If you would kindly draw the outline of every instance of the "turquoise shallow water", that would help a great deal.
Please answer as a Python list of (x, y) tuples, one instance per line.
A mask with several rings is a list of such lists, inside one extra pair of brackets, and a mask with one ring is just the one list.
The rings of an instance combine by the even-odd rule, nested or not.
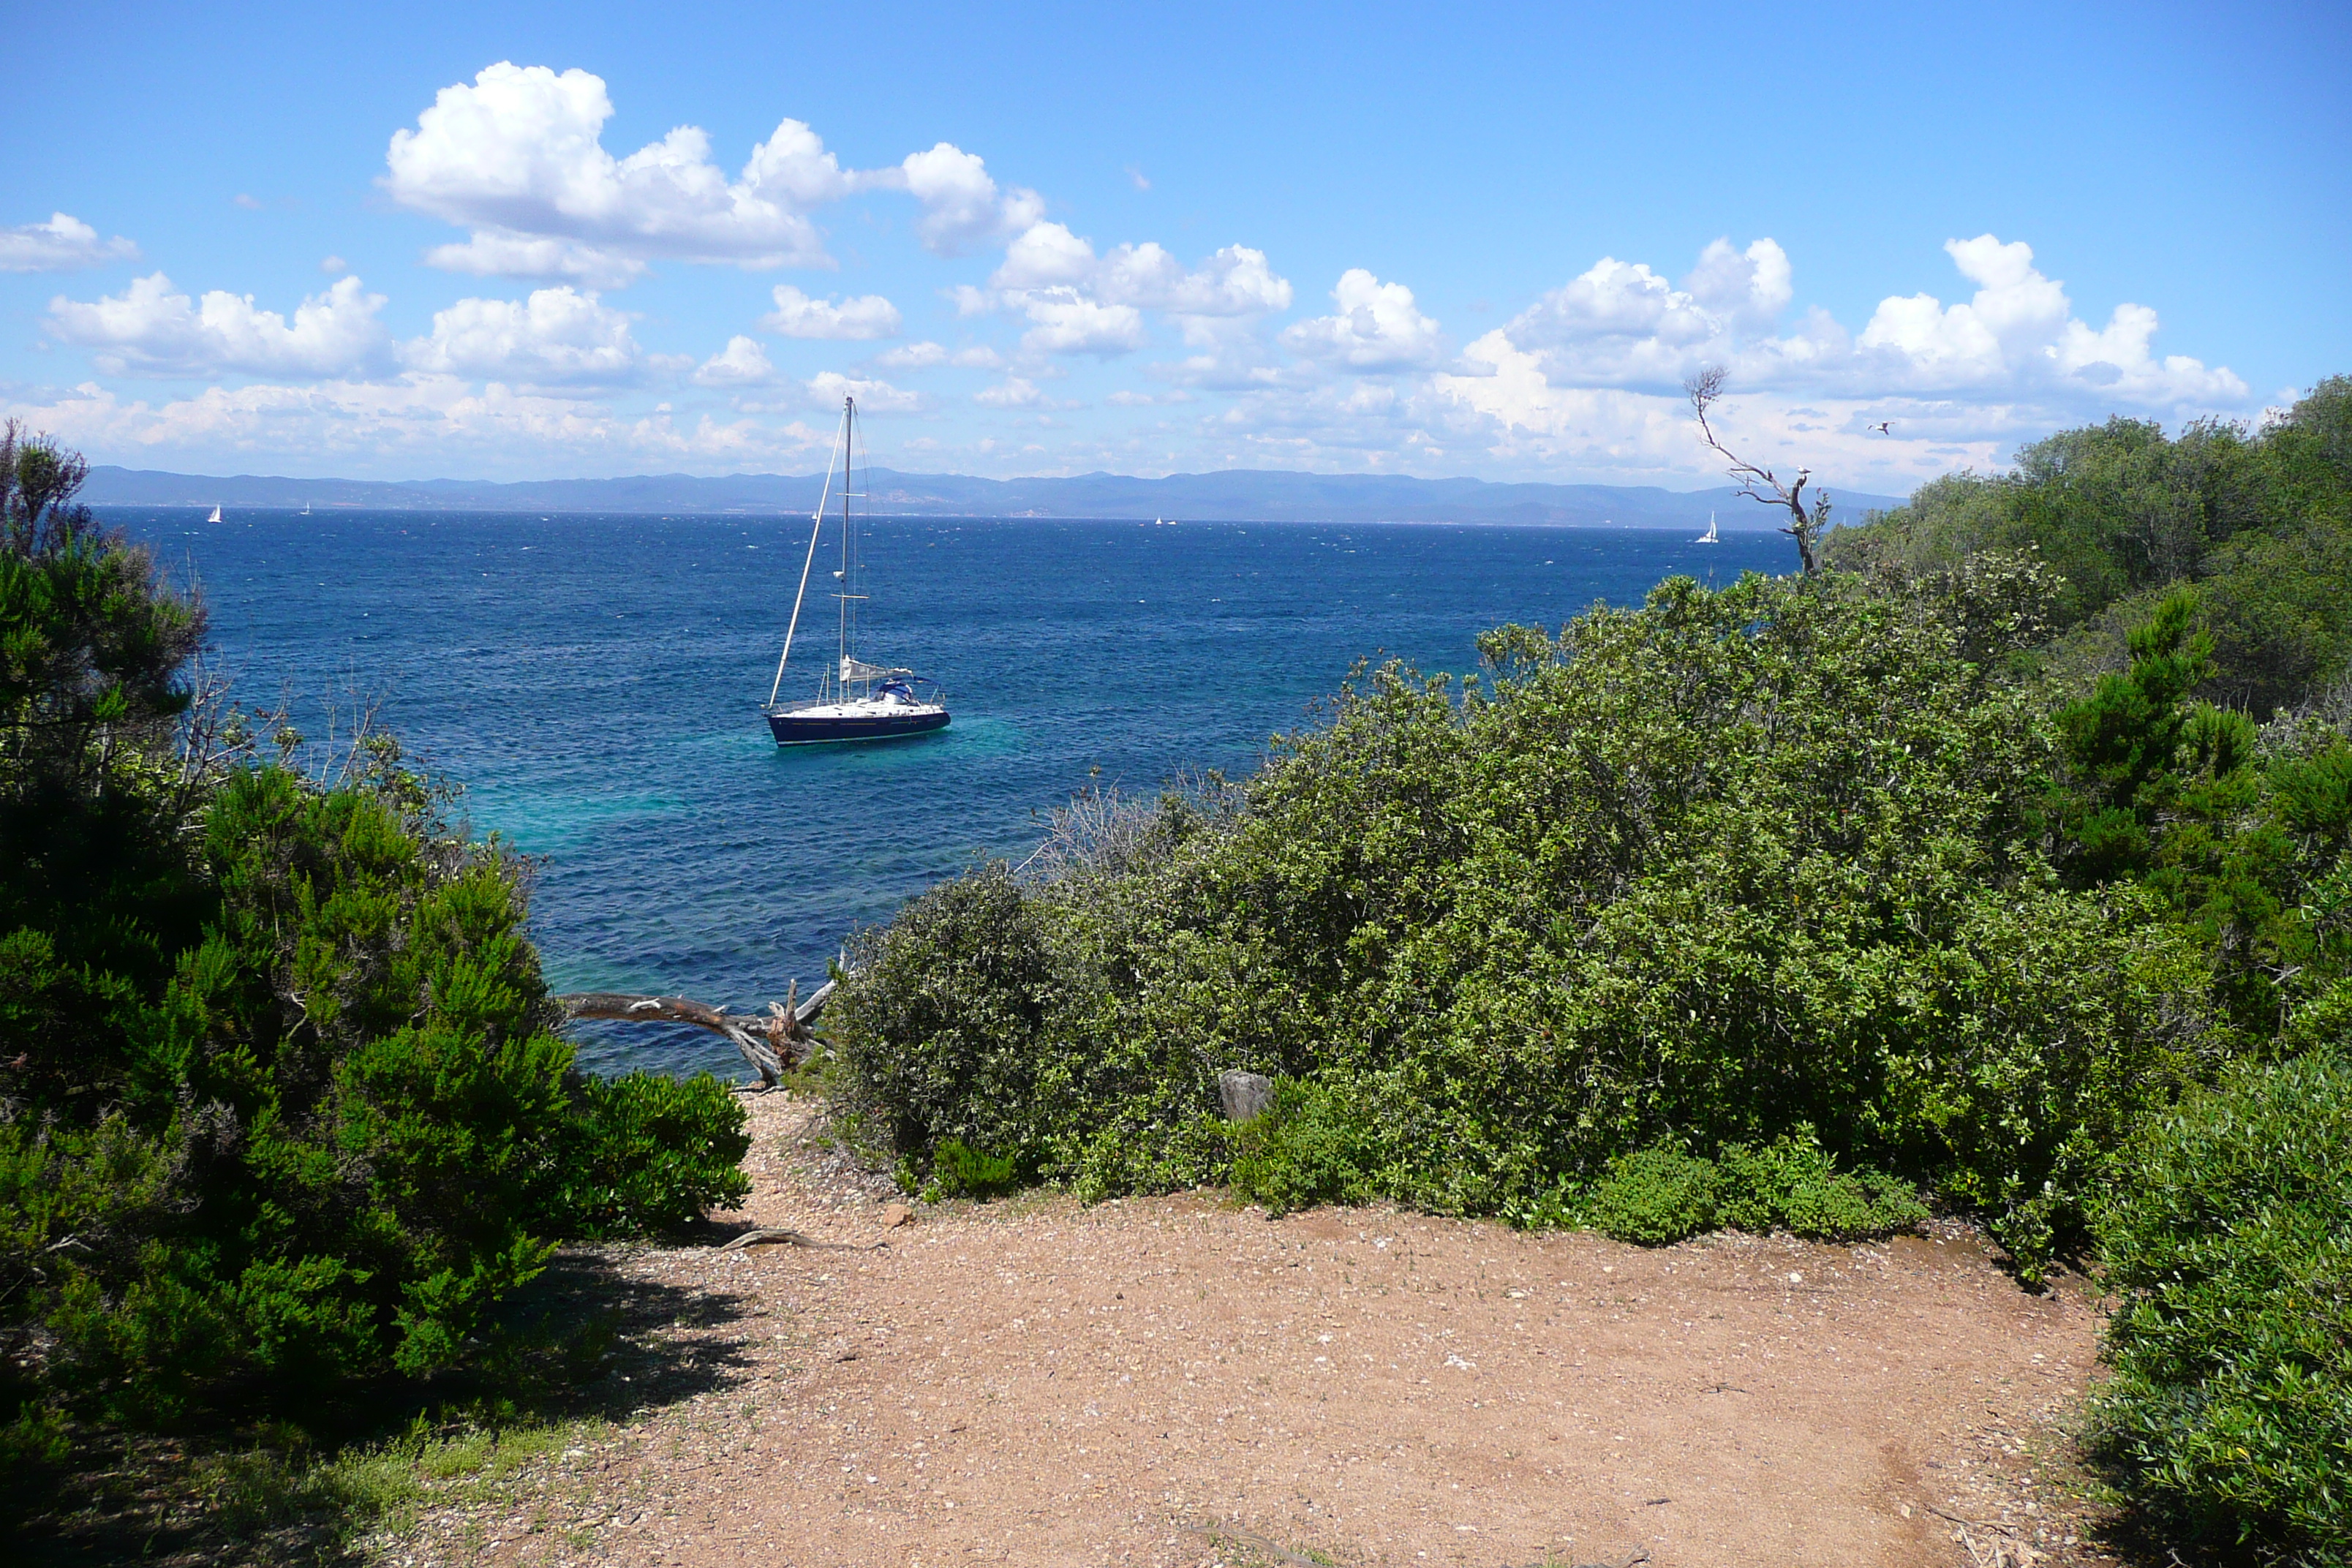
[[(1037, 815), (1094, 780), (1147, 792), (1184, 766), (1244, 773), (1361, 658), (1397, 653), (1433, 670), (1473, 668), (1476, 633), (1510, 619), (1554, 626), (1597, 599), (1631, 603), (1672, 572), (1728, 582), (1744, 569), (1792, 570), (1793, 545), (1777, 533), (1732, 533), (1713, 548), (1659, 531), (1524, 527), (911, 521), (869, 524), (864, 652), (914, 667), (945, 683), (955, 721), (941, 735), (861, 746), (778, 751), (760, 719), (807, 537), (805, 518), (258, 512), (205, 526), (192, 512), (116, 509), (108, 515), (201, 582), (213, 616), (214, 656), (249, 704), (286, 699), (313, 734), (328, 701), (365, 693), (415, 755), (459, 783), (476, 831), (499, 830), (540, 860), (531, 922), (555, 987), (677, 993), (746, 1007), (818, 980), (845, 934), (981, 855), (1024, 855), (1038, 835)], [(736, 1071), (740, 1063), (712, 1036), (614, 1026), (583, 1033), (589, 1065)], [(793, 696), (832, 650), (830, 606), (813, 580), (810, 605), (784, 690)]]

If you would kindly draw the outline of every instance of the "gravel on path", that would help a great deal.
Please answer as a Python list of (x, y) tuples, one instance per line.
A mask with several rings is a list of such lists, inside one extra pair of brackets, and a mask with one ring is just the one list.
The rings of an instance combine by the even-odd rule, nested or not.
[(1139, 1564), (1623, 1564), (1644, 1551), (1654, 1568), (1843, 1564), (2042, 1568), (2105, 1562), (2063, 1490), (2064, 1426), (2094, 1366), (2098, 1313), (2079, 1280), (2029, 1295), (1969, 1232), (1846, 1247), (1725, 1234), (1660, 1250), (1382, 1209), (1323, 1209), (1275, 1220), (1206, 1194), (1081, 1205), (1059, 1196), (922, 1207), (886, 1228), (894, 1194), (805, 1140), (810, 1105), (777, 1094), (752, 1099), (754, 1194), (732, 1219), (873, 1250), (789, 1245), (631, 1250), (617, 1270), (707, 1302), (671, 1331), (716, 1372), (690, 1396), (650, 1404), (607, 1441), (553, 1458), (491, 1516), (430, 1512), (387, 1562), (680, 1565)]

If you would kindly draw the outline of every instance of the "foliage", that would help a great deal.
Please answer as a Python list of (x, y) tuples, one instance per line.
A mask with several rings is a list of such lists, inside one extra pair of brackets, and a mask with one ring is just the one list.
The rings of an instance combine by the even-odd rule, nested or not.
[(1014, 1163), (1008, 1157), (987, 1155), (952, 1138), (937, 1145), (930, 1179), (921, 1189), (926, 1201), (957, 1197), (986, 1200), (1013, 1190), (1019, 1184)]
[(2190, 1537), (2241, 1554), (2315, 1565), (2352, 1556), (2352, 1509), (2346, 1504), (2352, 1439), (2352, 1247), (2343, 1219), (2352, 1208), (2352, 1070), (2340, 1056), (2325, 1052), (2278, 1064), (2249, 1064), (2143, 1130), (2120, 1162), (2095, 1218), (2110, 1287), (2120, 1299), (2105, 1345), (2113, 1373), (2095, 1405), (2095, 1440), (2126, 1492)]
[(937, 1145), (949, 1140), (982, 1148), (1022, 1147), (1034, 1141), (1039, 1094), (1035, 1038), (1055, 980), (1038, 913), (1002, 866), (992, 865), (942, 884), (912, 901), (890, 926), (861, 938), (851, 980), (832, 1003), (835, 1037), (887, 1038), (902, 1044), (896, 1051), (843, 1053), (837, 1075), (844, 1100), (887, 1117), (884, 1132), (894, 1150), (928, 1158)]
[(1786, 1229), (1802, 1237), (1828, 1240), (1850, 1240), (1908, 1230), (1928, 1218), (1928, 1212), (1914, 1187), (1883, 1173), (1869, 1170), (1840, 1171), (1833, 1157), (1822, 1148), (1809, 1127), (1760, 1148), (1733, 1145), (1720, 1154), (1716, 1220), (1720, 1225), (1748, 1230)]
[(388, 736), (366, 737), (341, 777), (320, 781), (255, 755), (248, 723), (199, 700), (189, 663), (203, 629), (202, 607), (159, 579), (151, 561), (71, 503), (79, 461), (8, 428), (0, 444), (0, 1404), (9, 1458), (53, 1463), (63, 1418), (158, 1426), (237, 1410), (314, 1414), (374, 1379), (423, 1379), (498, 1356), (499, 1308), (563, 1239), (670, 1225), (741, 1193), (742, 1110), (717, 1083), (585, 1079), (551, 1023), (537, 955), (524, 933), (524, 867), (499, 845), (471, 843), (445, 818), (446, 795), (411, 772)]
[[(1636, 611), (1594, 610), (1555, 637), (1510, 627), (1486, 639), (1494, 680), (1462, 690), (1391, 666), (1342, 692), (1325, 728), (1290, 740), (1234, 812), (1169, 811), (1179, 826), (1114, 874), (1024, 881), (997, 866), (941, 886), (857, 947), (835, 1026), (854, 1104), (889, 1114), (892, 1149), (919, 1164), (944, 1136), (1008, 1155), (1024, 1173), (1100, 1193), (1231, 1178), (1276, 1205), (1381, 1195), (1450, 1213), (1512, 1213), (1665, 1138), (1704, 1159), (1811, 1132), (1836, 1161), (1895, 1172), (1979, 1203), (2032, 1269), (2074, 1217), (2106, 1131), (2126, 1126), (2205, 1069), (2204, 972), (2138, 892), (2060, 887), (2039, 846), (2060, 738), (2030, 688), (2000, 677), (2021, 579), (1980, 574), (1914, 598), (1874, 594), (1851, 578), (1743, 583), (1719, 593), (1670, 580)], [(1287, 1077), (1272, 1120), (1239, 1145), (1213, 1114), (1216, 1071), (1232, 1066)]]
[(2189, 698), (2210, 667), (2212, 641), (2199, 624), (2200, 595), (2185, 587), (2169, 594), (2129, 637), (2132, 663), (2056, 715), (2065, 740), (2065, 784), (2055, 798), (2059, 863), (2077, 883), (2137, 882), (2193, 935), (2213, 966), (2213, 995), (2249, 1047), (2277, 1035), (2293, 1012), (2348, 973), (2344, 895), (2352, 889), (2352, 748), (2338, 727), (2288, 718), (2273, 725), (2277, 737), (2299, 736), (2293, 747), (2263, 746), (2263, 734), (2245, 714)]
[(685, 1081), (638, 1071), (609, 1079), (586, 1078), (578, 1083), (578, 1116), (559, 1168), (557, 1207), (561, 1235), (586, 1237), (639, 1235), (677, 1229), (711, 1208), (735, 1207), (750, 1193), (750, 1182), (739, 1163), (750, 1148), (741, 1107), (708, 1072)]
[(1616, 1158), (1593, 1187), (1585, 1207), (1594, 1228), (1616, 1239), (1648, 1246), (1666, 1245), (1715, 1227), (1720, 1175), (1714, 1163), (1694, 1156), (1672, 1142), (1663, 1142)]
[(2193, 423), (2170, 438), (2155, 423), (2121, 418), (2054, 435), (2021, 451), (2015, 468), (2003, 475), (1957, 474), (1924, 485), (1905, 506), (1831, 536), (1826, 552), (1832, 563), (1900, 581), (1951, 571), (1984, 553), (2035, 552), (2062, 579), (2055, 626), (2075, 635), (2053, 651), (2059, 667), (2096, 672), (2119, 661), (2125, 630), (2146, 621), (2176, 584), (2199, 583), (2216, 656), (2203, 676), (2202, 695), (2260, 717), (2308, 700), (2352, 670), (2352, 597), (2342, 591), (2352, 554), (2352, 376), (2326, 380), (2257, 432), (2214, 422)]

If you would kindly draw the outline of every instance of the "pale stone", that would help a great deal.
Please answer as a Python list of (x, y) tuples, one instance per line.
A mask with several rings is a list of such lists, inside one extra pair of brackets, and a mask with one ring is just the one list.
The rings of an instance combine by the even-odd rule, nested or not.
[(1229, 1069), (1219, 1074), (1218, 1084), (1223, 1114), (1229, 1121), (1239, 1123), (1254, 1121), (1272, 1107), (1273, 1083), (1269, 1078), (1256, 1073)]

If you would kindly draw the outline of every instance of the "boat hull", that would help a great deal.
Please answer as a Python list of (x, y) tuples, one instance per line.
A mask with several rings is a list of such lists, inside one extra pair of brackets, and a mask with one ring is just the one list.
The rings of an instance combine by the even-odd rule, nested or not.
[(949, 726), (950, 714), (943, 710), (901, 714), (821, 716), (771, 711), (766, 716), (777, 745), (801, 745), (895, 739), (937, 731)]

